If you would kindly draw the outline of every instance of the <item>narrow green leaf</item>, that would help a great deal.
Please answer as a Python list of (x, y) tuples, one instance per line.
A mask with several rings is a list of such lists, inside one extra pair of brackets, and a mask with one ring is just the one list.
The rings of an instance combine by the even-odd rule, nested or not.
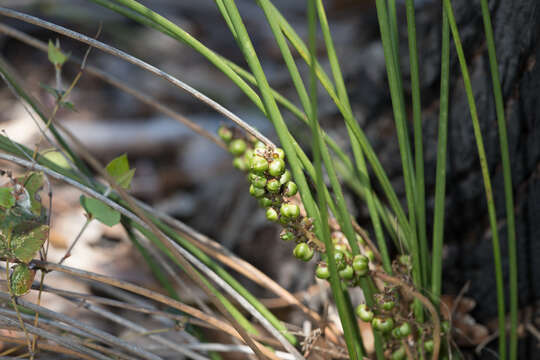
[(107, 172), (111, 175), (120, 186), (126, 189), (128, 189), (135, 172), (135, 169), (130, 169), (128, 160), (127, 155), (128, 154), (124, 154), (112, 160), (106, 167)]
[(113, 226), (120, 222), (121, 214), (107, 205), (96, 199), (87, 197), (83, 195), (80, 198), (80, 203), (87, 213), (104, 224), (108, 226)]
[(0, 207), (2, 207), (8, 209), (14, 206), (15, 204), (15, 198), (13, 194), (12, 193), (13, 189), (10, 187), (2, 187), (4, 188), (0, 188)]

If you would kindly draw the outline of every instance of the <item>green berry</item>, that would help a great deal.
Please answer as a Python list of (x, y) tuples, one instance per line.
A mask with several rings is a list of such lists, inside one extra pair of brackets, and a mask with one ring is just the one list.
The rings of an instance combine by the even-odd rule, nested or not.
[(278, 158), (270, 162), (269, 166), (268, 171), (271, 176), (278, 177), (282, 175), (285, 169), (285, 162), (282, 160)]
[(369, 250), (368, 250), (365, 252), (365, 256), (371, 261), (375, 260), (374, 259), (374, 255), (373, 251)]
[(285, 184), (285, 188), (284, 195), (288, 197), (294, 196), (297, 193), (298, 189), (297, 184), (292, 181), (290, 181)]
[(287, 182), (291, 181), (292, 177), (291, 172), (289, 170), (285, 170), (282, 175), (281, 175), (279, 180), (282, 185), (286, 184)]
[(360, 304), (356, 309), (356, 313), (360, 319), (364, 321), (365, 322), (370, 322), (373, 320), (374, 314), (367, 306), (366, 304)]
[(344, 280), (350, 280), (352, 279), (354, 275), (354, 271), (352, 267), (350, 265), (346, 265), (345, 268), (338, 273), (341, 279), (342, 278)]
[(356, 234), (356, 238), (359, 244), (361, 245), (365, 245), (365, 240), (358, 234)]
[(328, 266), (324, 263), (320, 263), (317, 267), (315, 273), (317, 278), (322, 279), (328, 279), (330, 276), (330, 274)]
[(274, 156), (275, 158), (277, 154), (277, 158), (283, 160), (285, 159), (285, 153), (283, 149), (279, 148), (275, 148), (274, 152)]
[(393, 301), (387, 301), (382, 304), (382, 308), (386, 311), (389, 311), (393, 309), (395, 305), (395, 302)]
[(342, 242), (338, 242), (334, 245), (334, 249), (337, 251), (340, 251), (344, 253), (349, 251), (349, 250), (346, 244)]
[(266, 191), (263, 189), (256, 187), (252, 184), (249, 189), (249, 193), (253, 196), (257, 198), (259, 198), (265, 195)]
[(410, 260), (410, 256), (408, 255), (400, 255), (398, 259), (401, 264), (406, 266), (410, 266), (411, 264)]
[(247, 171), (248, 169), (247, 163), (246, 162), (244, 158), (240, 157), (235, 157), (233, 161), (233, 166), (239, 170), (243, 171)]
[(434, 348), (434, 344), (433, 340), (428, 340), (424, 342), (424, 348), (426, 352), (431, 353), (432, 353)]
[(233, 155), (238, 156), (243, 155), (246, 150), (247, 146), (244, 140), (242, 139), (236, 139), (232, 141), (231, 141), (229, 145), (229, 150)]
[(281, 224), (285, 226), (289, 225), (291, 219), (284, 216), (280, 216), (279, 221)]
[(400, 331), (399, 327), (395, 327), (397, 328), (392, 329), (391, 333), (392, 337), (398, 339), (402, 337), (402, 335)]
[(405, 337), (411, 334), (411, 327), (409, 323), (408, 322), (404, 322), (399, 328), (399, 330), (402, 336)]
[(244, 158), (247, 162), (249, 164), (251, 160), (252, 156), (253, 158), (254, 153), (253, 149), (249, 148), (245, 150), (244, 157)]
[(391, 360), (404, 360), (406, 357), (406, 352), (404, 347), (403, 346), (399, 348), (399, 349), (392, 353), (391, 358)]
[(260, 206), (264, 208), (267, 208), (271, 206), (273, 201), (266, 197), (261, 197), (258, 201)]
[(255, 145), (254, 143), (254, 148), (257, 149), (266, 149), (266, 145), (262, 142), (260, 141), (256, 141)]
[(391, 331), (394, 325), (394, 322), (392, 318), (380, 319), (382, 318), (374, 318), (372, 321), (372, 325), (374, 329), (379, 331), (383, 333), (386, 333)]
[(353, 268), (359, 276), (362, 276), (366, 275), (369, 270), (369, 266), (368, 265), (369, 261), (368, 258), (363, 255), (356, 255), (353, 260), (352, 266)]
[(294, 256), (301, 260), (308, 262), (313, 256), (314, 253), (312, 249), (305, 243), (301, 243), (297, 244), (293, 251)]
[(441, 324), (441, 330), (444, 334), (448, 334), (450, 331), (450, 325), (449, 321), (442, 321)]
[(277, 211), (274, 208), (270, 207), (266, 210), (266, 215), (267, 219), (273, 222), (277, 222), (279, 219), (279, 215)]
[(295, 234), (290, 231), (288, 231), (284, 229), (280, 234), (280, 238), (284, 241), (290, 241), (295, 239)]
[(250, 176), (250, 181), (252, 185), (258, 188), (265, 188), (266, 184), (267, 184), (267, 180), (264, 176), (260, 176), (256, 174), (252, 174), (254, 175)]
[(300, 214), (300, 210), (298, 206), (294, 204), (286, 203), (285, 203), (281, 205), (280, 212), (282, 216), (292, 219), (296, 219)]
[(338, 271), (340, 271), (344, 269), (346, 265), (346, 261), (345, 263), (346, 258), (345, 253), (344, 253), (341, 251), (335, 251), (334, 254), (334, 260), (335, 260)]
[(268, 191), (273, 193), (277, 193), (280, 191), (281, 187), (278, 180), (274, 179), (269, 179), (266, 185), (266, 187)]
[(253, 155), (250, 162), (250, 169), (254, 172), (260, 174), (265, 172), (268, 168), (268, 162), (264, 157), (257, 155)]
[(218, 134), (222, 140), (226, 143), (228, 143), (232, 140), (233, 134), (231, 130), (224, 126), (221, 126), (218, 130)]

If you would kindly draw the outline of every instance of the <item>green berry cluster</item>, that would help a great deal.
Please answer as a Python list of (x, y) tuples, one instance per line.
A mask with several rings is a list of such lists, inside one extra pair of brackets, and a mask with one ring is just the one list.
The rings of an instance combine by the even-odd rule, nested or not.
[(234, 129), (223, 126), (218, 129), (218, 135), (228, 146), (229, 152), (234, 156), (233, 165), (238, 169), (248, 173), (248, 181), (250, 182), (249, 193), (258, 200), (260, 206), (266, 210), (266, 216), (268, 220), (280, 223), (284, 228), (280, 235), (281, 239), (285, 241), (296, 241), (297, 244), (293, 251), (294, 256), (304, 261), (309, 261), (313, 256), (315, 247), (308, 240), (305, 234), (311, 230), (311, 224), (309, 220), (301, 216), (299, 207), (291, 198), (297, 194), (298, 190), (297, 184), (293, 181), (291, 173), (286, 167), (284, 150), (280, 148), (272, 148), (254, 139), (245, 139), (239, 134), (235, 134)]
[[(336, 231), (332, 233), (332, 242), (334, 249), (334, 258), (337, 268), (339, 277), (350, 286), (356, 286), (359, 280), (369, 274), (369, 264), (370, 260), (373, 260), (373, 253), (367, 249), (363, 254), (358, 254), (353, 257), (350, 247), (343, 233)], [(326, 262), (320, 262), (317, 267), (315, 274), (318, 279), (330, 279), (330, 274), (328, 266)]]

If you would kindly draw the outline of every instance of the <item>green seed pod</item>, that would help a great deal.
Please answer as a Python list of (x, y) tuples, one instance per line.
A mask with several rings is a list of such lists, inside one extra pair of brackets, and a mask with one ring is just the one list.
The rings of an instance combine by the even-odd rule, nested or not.
[(406, 357), (406, 352), (404, 347), (403, 346), (399, 348), (399, 349), (392, 353), (391, 358), (391, 360), (404, 360)]
[(353, 260), (352, 264), (353, 268), (359, 276), (363, 276), (366, 275), (369, 270), (369, 265), (368, 267), (369, 260), (363, 255), (356, 255)]
[(272, 193), (277, 193), (280, 191), (281, 187), (278, 180), (274, 179), (269, 179), (266, 185), (267, 190)]
[(394, 325), (394, 322), (392, 318), (380, 319), (382, 318), (374, 318), (372, 321), (372, 325), (374, 329), (379, 331), (383, 333), (386, 333), (391, 331)]
[(267, 179), (263, 176), (258, 176), (260, 175), (253, 174), (253, 176), (251, 176), (250, 181), (252, 185), (258, 188), (262, 188), (264, 189), (267, 183)]
[(449, 321), (442, 321), (441, 324), (441, 331), (445, 334), (449, 334), (449, 333), (451, 329)]
[(270, 175), (276, 177), (280, 177), (283, 173), (285, 169), (285, 162), (282, 160), (278, 158), (270, 162), (269, 166), (268, 171)]
[(320, 263), (317, 267), (315, 273), (317, 278), (322, 279), (328, 279), (330, 276), (330, 274), (328, 266), (324, 263)]
[(219, 137), (226, 143), (229, 143), (232, 139), (233, 138), (233, 134), (231, 130), (224, 126), (222, 126), (218, 129), (218, 133)]
[(254, 148), (257, 149), (266, 149), (266, 145), (262, 142), (260, 141), (256, 141), (254, 145)]
[(235, 157), (233, 161), (233, 166), (239, 170), (243, 171), (247, 171), (248, 169), (247, 163), (246, 162), (244, 158), (240, 157)]
[(288, 197), (294, 196), (298, 191), (298, 189), (297, 184), (292, 181), (290, 181), (285, 184), (285, 186), (284, 195)]
[(349, 249), (347, 245), (345, 243), (341, 242), (338, 241), (334, 246), (334, 248), (336, 251), (340, 251), (344, 253), (349, 251)]
[(399, 327), (395, 327), (397, 328), (392, 329), (391, 334), (393, 338), (398, 339), (402, 337), (402, 335), (400, 331)]
[(284, 216), (280, 216), (279, 221), (282, 225), (287, 226), (288, 226), (291, 220), (291, 219)]
[(251, 195), (257, 198), (259, 198), (265, 195), (266, 191), (264, 189), (258, 188), (253, 185), (250, 185), (249, 192)]
[(274, 153), (274, 157), (276, 157), (282, 160), (286, 159), (285, 158), (285, 153), (283, 149), (281, 148), (275, 148)]
[(409, 266), (411, 265), (410, 258), (410, 256), (408, 255), (400, 255), (398, 258), (399, 261), (402, 265)]
[(284, 229), (284, 230), (281, 231), (280, 236), (281, 240), (286, 241), (291, 241), (295, 239), (295, 236), (293, 232), (289, 231)]
[(285, 184), (290, 181), (291, 181), (292, 177), (291, 173), (289, 170), (285, 170), (282, 175), (281, 175), (279, 180), (280, 184), (284, 185)]
[(244, 157), (248, 165), (250, 163), (252, 156), (253, 158), (254, 153), (253, 149), (249, 148), (245, 150)]
[(261, 174), (268, 170), (268, 162), (264, 157), (257, 155), (253, 155), (251, 159), (250, 165), (250, 169), (254, 172), (258, 174)]
[(433, 340), (428, 340), (424, 342), (424, 348), (426, 352), (431, 353), (433, 352), (434, 348), (434, 344)]
[(243, 155), (246, 150), (247, 146), (244, 140), (242, 139), (236, 139), (232, 141), (231, 141), (229, 145), (229, 150), (233, 155), (238, 156)]
[(399, 328), (400, 332), (403, 337), (409, 336), (411, 333), (411, 327), (409, 323), (408, 322), (404, 322)]
[(395, 302), (393, 301), (387, 301), (382, 304), (382, 308), (386, 311), (389, 311), (393, 309), (395, 305)]
[(258, 202), (261, 207), (266, 208), (270, 207), (272, 204), (272, 200), (266, 197), (261, 197)]
[(366, 304), (360, 304), (356, 309), (356, 313), (361, 320), (365, 322), (370, 322), (372, 321), (374, 317), (374, 313), (370, 310), (369, 309)]
[(308, 262), (313, 256), (314, 253), (312, 249), (305, 243), (301, 243), (297, 244), (293, 251), (294, 256), (301, 260)]
[(342, 278), (344, 280), (350, 280), (352, 279), (354, 275), (354, 271), (352, 267), (350, 265), (346, 265), (345, 268), (338, 273), (341, 279)]
[(297, 205), (288, 203), (285, 203), (281, 205), (280, 211), (281, 215), (291, 219), (296, 219), (300, 214), (300, 210), (298, 206)]
[(371, 261), (375, 260), (374, 259), (374, 255), (373, 251), (369, 250), (368, 250), (365, 252), (365, 256)]
[(277, 211), (274, 208), (270, 207), (266, 210), (266, 215), (267, 219), (273, 222), (277, 222), (279, 219), (279, 215)]
[(345, 254), (341, 251), (335, 251), (334, 254), (334, 260), (335, 260), (338, 271), (340, 271), (344, 269), (346, 265), (346, 261), (345, 263), (346, 258)]

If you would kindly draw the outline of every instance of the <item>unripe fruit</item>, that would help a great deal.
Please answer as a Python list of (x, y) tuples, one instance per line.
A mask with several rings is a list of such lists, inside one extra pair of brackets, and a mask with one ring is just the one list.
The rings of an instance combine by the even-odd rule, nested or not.
[(344, 280), (350, 280), (352, 279), (354, 275), (354, 271), (352, 267), (350, 265), (346, 265), (345, 268), (338, 273), (341, 279), (342, 278)]
[(282, 225), (286, 226), (290, 224), (291, 219), (284, 216), (280, 216), (279, 221)]
[(268, 171), (268, 162), (265, 158), (258, 155), (253, 155), (251, 159), (250, 165), (250, 169), (254, 172), (259, 174), (264, 173), (267, 169)]
[(260, 141), (256, 141), (255, 145), (254, 143), (254, 148), (257, 149), (266, 149), (266, 145), (262, 142)]
[(374, 255), (373, 251), (369, 250), (368, 250), (365, 252), (365, 256), (371, 261), (375, 260), (374, 259)]
[(282, 160), (286, 159), (285, 158), (285, 153), (283, 149), (279, 148), (275, 148), (274, 153), (274, 157), (276, 157)]
[(233, 166), (239, 170), (243, 171), (247, 171), (248, 170), (248, 166), (244, 158), (240, 157), (236, 157), (233, 161)]
[(280, 211), (281, 215), (291, 219), (296, 219), (300, 214), (300, 210), (298, 206), (294, 204), (285, 203), (281, 205)]
[(278, 213), (274, 208), (270, 207), (266, 210), (266, 216), (268, 220), (275, 222), (277, 222), (279, 218), (279, 214)]
[(266, 191), (265, 190), (254, 186), (255, 185), (250, 185), (249, 192), (251, 195), (257, 198), (259, 198), (265, 195)]
[(250, 181), (252, 185), (258, 188), (265, 188), (266, 184), (267, 184), (267, 180), (264, 176), (260, 176), (256, 174), (250, 174)]
[(315, 273), (317, 278), (322, 279), (327, 279), (331, 276), (330, 275), (329, 269), (327, 265), (323, 263), (322, 263), (317, 266), (316, 271)]
[(399, 330), (401, 334), (401, 336), (405, 337), (411, 334), (411, 328), (409, 323), (408, 322), (404, 322), (399, 328)]
[(448, 334), (450, 331), (450, 325), (449, 321), (442, 321), (441, 324), (441, 331), (446, 334)]
[(393, 309), (395, 305), (395, 302), (393, 301), (387, 301), (382, 304), (382, 308), (387, 311), (389, 311)]
[(271, 206), (273, 201), (266, 197), (263, 197), (259, 199), (259, 205), (264, 208), (267, 208)]
[(228, 143), (232, 140), (233, 134), (231, 130), (224, 126), (221, 126), (218, 130), (218, 134), (222, 140), (226, 143)]
[(286, 184), (287, 182), (291, 181), (292, 177), (292, 176), (289, 170), (285, 170), (282, 175), (281, 175), (279, 180), (282, 185)]
[(397, 328), (392, 329), (391, 333), (392, 337), (398, 339), (402, 337), (402, 335), (400, 331), (399, 327), (395, 327)]
[(234, 139), (229, 145), (229, 150), (233, 155), (238, 156), (243, 155), (246, 150), (247, 146), (244, 140), (242, 139)]
[(410, 260), (410, 256), (408, 255), (400, 255), (398, 259), (401, 264), (406, 266), (410, 266), (411, 264)]
[(294, 240), (295, 236), (294, 233), (291, 232), (286, 230), (282, 230), (282, 232), (280, 234), (280, 238), (284, 241), (289, 241)]
[(290, 181), (285, 184), (285, 188), (284, 195), (288, 197), (294, 196), (297, 193), (298, 189), (297, 184), (292, 181)]
[(361, 245), (365, 245), (365, 240), (358, 234), (356, 234), (356, 238), (359, 244)]
[(301, 260), (308, 262), (312, 258), (314, 253), (312, 249), (305, 243), (300, 243), (294, 248), (293, 252), (294, 256)]
[(281, 187), (278, 180), (274, 179), (269, 179), (266, 185), (266, 187), (268, 191), (273, 193), (277, 193), (280, 191)]
[(251, 160), (252, 156), (253, 158), (254, 153), (253, 149), (249, 148), (245, 150), (244, 157), (244, 158), (247, 162), (249, 164)]
[(344, 253), (341, 251), (335, 251), (334, 254), (334, 260), (335, 260), (338, 271), (340, 271), (344, 269), (346, 265), (345, 261), (346, 257)]
[(432, 353), (434, 348), (434, 344), (433, 340), (428, 340), (424, 342), (424, 348), (426, 352), (431, 353)]
[(370, 322), (373, 320), (374, 314), (367, 306), (366, 304), (360, 304), (356, 309), (356, 313), (359, 317), (359, 318), (365, 322)]
[(369, 270), (369, 266), (368, 265), (369, 261), (366, 256), (360, 255), (356, 255), (353, 260), (352, 266), (353, 268), (359, 276), (363, 276), (366, 275)]
[(406, 357), (406, 352), (404, 347), (400, 347), (400, 348), (393, 353), (392, 352), (391, 359), (392, 360), (404, 360)]
[(333, 248), (337, 251), (340, 251), (344, 253), (347, 252), (348, 252), (349, 249), (348, 249), (347, 245), (342, 242), (337, 241)]
[(271, 176), (278, 177), (282, 175), (285, 169), (285, 162), (282, 160), (278, 158), (270, 162), (269, 166), (268, 171)]
[(374, 318), (372, 321), (372, 325), (374, 329), (384, 333), (390, 332), (394, 326), (394, 322), (392, 318), (380, 319), (382, 318)]

